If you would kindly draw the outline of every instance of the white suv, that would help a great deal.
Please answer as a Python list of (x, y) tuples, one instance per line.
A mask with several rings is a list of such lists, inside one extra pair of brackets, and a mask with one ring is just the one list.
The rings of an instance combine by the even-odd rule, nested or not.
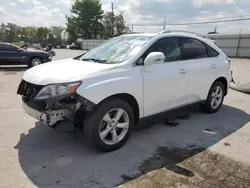
[(231, 79), (230, 64), (229, 59), (212, 41), (197, 34), (181, 31), (165, 31), (157, 34), (133, 34), (116, 37), (78, 57), (49, 63), (37, 66), (26, 71), (18, 89), (18, 94), (22, 95), (23, 107), (29, 115), (51, 126), (55, 126), (60, 121), (67, 119), (75, 123), (81, 121), (85, 135), (94, 147), (104, 151), (111, 151), (119, 148), (128, 140), (135, 124), (142, 118), (196, 102), (200, 102), (201, 109), (206, 112), (213, 113), (219, 110), (227, 93)]

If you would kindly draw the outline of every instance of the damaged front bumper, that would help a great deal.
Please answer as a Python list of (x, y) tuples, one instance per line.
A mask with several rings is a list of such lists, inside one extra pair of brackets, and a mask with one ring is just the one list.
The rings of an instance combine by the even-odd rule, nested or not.
[(24, 101), (23, 100), (23, 105), (22, 103), (23, 108), (26, 112), (27, 113), (32, 117), (49, 125), (50, 126), (52, 126), (60, 121), (67, 119), (72, 120), (73, 118), (73, 114), (71, 110), (69, 109), (60, 109), (56, 110), (42, 111), (42, 112), (35, 109), (31, 107)]
[(22, 98), (22, 105), (24, 110), (32, 117), (44, 123), (49, 125), (51, 127), (55, 128), (57, 123), (64, 120), (70, 120), (73, 124), (76, 123), (76, 114), (82, 113), (83, 112), (90, 111), (94, 108), (95, 104), (88, 100), (78, 95), (73, 97), (71, 96), (66, 97), (68, 98), (61, 98), (57, 100), (53, 99), (51, 102), (45, 101), (27, 100), (27, 99), (24, 95)]
[(76, 116), (83, 111), (90, 111), (94, 108), (95, 104), (81, 96), (76, 93), (73, 93), (45, 99), (40, 100), (36, 100), (35, 97), (44, 86), (39, 85), (35, 85), (22, 80), (18, 87), (17, 94), (22, 95), (22, 104), (24, 109), (30, 116), (51, 126), (55, 127), (54, 125), (60, 121), (67, 119), (75, 123)]

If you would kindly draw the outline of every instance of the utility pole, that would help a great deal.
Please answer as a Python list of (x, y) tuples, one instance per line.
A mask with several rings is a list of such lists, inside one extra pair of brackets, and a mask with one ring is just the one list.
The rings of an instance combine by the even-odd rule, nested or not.
[(163, 30), (166, 30), (166, 19), (164, 19), (163, 28)]
[(242, 28), (241, 28), (239, 33), (239, 37), (236, 51), (236, 56), (238, 59), (239, 53), (240, 44), (241, 40), (241, 36)]
[(216, 24), (214, 31), (215, 34), (217, 34), (217, 26)]
[(133, 25), (132, 23), (131, 32), (132, 34), (133, 32)]
[(111, 19), (112, 28), (110, 29), (112, 29), (111, 33), (112, 31), (112, 38), (114, 35), (114, 9), (113, 2), (111, 3), (111, 7), (112, 19), (111, 17), (112, 21)]

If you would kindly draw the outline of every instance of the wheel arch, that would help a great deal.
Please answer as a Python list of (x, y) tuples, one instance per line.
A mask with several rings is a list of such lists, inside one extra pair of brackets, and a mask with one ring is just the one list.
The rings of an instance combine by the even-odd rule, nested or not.
[(134, 113), (135, 124), (137, 124), (139, 121), (140, 114), (140, 110), (138, 102), (135, 97), (130, 94), (126, 93), (119, 93), (117, 94), (112, 95), (108, 97), (107, 97), (101, 101), (96, 105), (98, 105), (102, 103), (107, 100), (112, 99), (110, 98), (115, 98), (123, 100), (128, 103), (131, 107)]
[(216, 82), (218, 81), (222, 83), (224, 86), (226, 91), (225, 92), (225, 97), (228, 93), (228, 82), (226, 78), (224, 77), (220, 77), (218, 78), (214, 81), (212, 85)]

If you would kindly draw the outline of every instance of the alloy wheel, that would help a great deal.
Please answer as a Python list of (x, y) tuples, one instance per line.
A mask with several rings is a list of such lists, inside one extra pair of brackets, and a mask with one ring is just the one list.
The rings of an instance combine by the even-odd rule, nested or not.
[(107, 112), (104, 116), (101, 121), (99, 128), (99, 135), (102, 141), (103, 142), (108, 145), (114, 145), (121, 141), (124, 138), (128, 131), (129, 127), (129, 118), (128, 113), (124, 110), (120, 108), (110, 110), (108, 113)]
[(213, 91), (211, 95), (211, 107), (214, 109), (218, 108), (220, 105), (223, 99), (223, 91), (221, 87), (220, 86), (216, 86)]
[(33, 59), (32, 61), (32, 65), (33, 67), (38, 65), (41, 64), (41, 60), (37, 59)]

